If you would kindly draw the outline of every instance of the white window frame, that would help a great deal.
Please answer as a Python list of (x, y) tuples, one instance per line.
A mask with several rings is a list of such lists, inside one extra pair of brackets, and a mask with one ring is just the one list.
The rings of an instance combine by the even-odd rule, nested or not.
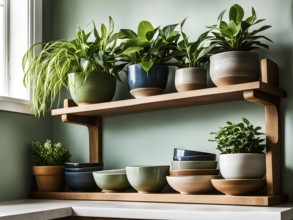
[[(29, 33), (28, 40), (29, 38), (28, 47), (34, 43), (35, 42), (41, 42), (42, 40), (42, 0), (29, 0), (29, 4), (28, 8), (29, 12)], [(30, 100), (25, 100), (9, 97), (4, 96), (0, 96), (0, 110), (15, 112), (29, 114), (33, 114), (32, 110), (31, 109), (31, 104)], [(8, 61), (9, 42), (7, 42), (9, 38), (10, 37), (6, 34), (6, 47), (5, 51), (7, 60), (6, 61), (5, 70), (6, 76), (5, 74), (6, 82), (5, 89), (9, 90), (8, 89), (8, 84), (9, 86), (8, 79), (8, 73), (9, 73), (8, 69), (7, 69), (9, 65), (8, 66), (9, 59)], [(9, 33), (8, 28), (8, 20), (6, 20), (6, 33), (8, 33)], [(6, 6), (6, 19), (8, 19), (8, 11)]]

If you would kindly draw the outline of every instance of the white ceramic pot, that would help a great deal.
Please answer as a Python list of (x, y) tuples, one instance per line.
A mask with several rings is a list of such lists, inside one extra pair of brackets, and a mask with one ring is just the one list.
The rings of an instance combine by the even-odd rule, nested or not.
[(175, 85), (176, 89), (178, 92), (187, 91), (193, 90), (206, 88), (206, 70), (203, 68), (194, 67), (190, 67), (188, 68), (181, 68), (176, 70), (175, 75)]
[(226, 179), (260, 179), (264, 177), (265, 176), (266, 168), (266, 163), (265, 154), (259, 153), (236, 153), (234, 154), (223, 154), (219, 155), (219, 167), (221, 175)]
[(245, 83), (259, 80), (260, 74), (260, 61), (259, 54), (257, 53), (246, 51), (229, 51), (213, 55), (210, 58), (210, 68), (209, 70), (211, 79), (216, 86), (223, 86), (242, 83)]

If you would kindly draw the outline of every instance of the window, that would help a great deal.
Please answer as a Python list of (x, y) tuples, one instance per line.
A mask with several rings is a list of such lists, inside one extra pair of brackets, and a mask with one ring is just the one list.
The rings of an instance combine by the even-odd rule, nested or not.
[(30, 95), (27, 89), (23, 85), (23, 81), (22, 58), (25, 52), (33, 42), (41, 41), (42, 33), (42, 0), (0, 0), (0, 109), (4, 110), (28, 113), (31, 113), (29, 106), (29, 101)]

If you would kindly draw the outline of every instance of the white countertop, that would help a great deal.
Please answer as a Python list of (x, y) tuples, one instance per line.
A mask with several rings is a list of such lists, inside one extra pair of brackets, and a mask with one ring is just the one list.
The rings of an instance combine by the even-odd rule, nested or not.
[(293, 203), (288, 203), (276, 206), (266, 207), (244, 206), (211, 205), (191, 204), (157, 203), (135, 202), (122, 202), (100, 201), (57, 200), (48, 200), (29, 199), (25, 200), (20, 200), (0, 202), (0, 220), (43, 220), (73, 216), (115, 218), (153, 219), (183, 219), (216, 220), (249, 220), (293, 220)]

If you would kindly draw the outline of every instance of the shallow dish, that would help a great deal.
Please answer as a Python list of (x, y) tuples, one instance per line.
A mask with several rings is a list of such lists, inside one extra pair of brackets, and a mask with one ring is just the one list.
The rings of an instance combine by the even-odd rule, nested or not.
[(102, 189), (102, 192), (116, 192), (123, 191), (127, 190), (131, 188), (131, 186), (127, 178), (125, 169), (114, 169), (116, 170), (111, 170), (97, 171), (93, 172), (93, 176), (96, 183), (99, 188)]
[(162, 190), (167, 184), (166, 176), (169, 175), (169, 168), (171, 168), (167, 165), (163, 165), (159, 166), (132, 166), (126, 167), (126, 172), (128, 180), (132, 187), (140, 193), (147, 193), (158, 192)]
[(178, 157), (185, 156), (191, 156), (206, 155), (212, 155), (216, 156), (216, 154), (205, 152), (191, 150), (179, 148), (174, 148), (173, 152), (173, 156), (175, 157), (180, 156)]
[(67, 167), (65, 168), (65, 172), (90, 172), (103, 170), (104, 167), (102, 166), (99, 166), (95, 167), (85, 167), (77, 168), (79, 167), (75, 168)]
[(171, 169), (174, 170), (178, 170), (195, 169), (216, 169), (217, 165), (217, 161), (171, 161)]
[(211, 179), (213, 179), (220, 178), (216, 175), (196, 175), (194, 176), (167, 176), (167, 180), (170, 186), (181, 194), (197, 194), (206, 193), (212, 190), (213, 188), (212, 184), (211, 183)]
[(67, 185), (71, 190), (76, 191), (96, 191), (99, 189), (96, 184), (93, 177), (92, 172), (65, 172), (65, 180)]
[(186, 170), (170, 170), (169, 173), (170, 171), (170, 176), (184, 176), (201, 175), (217, 175), (219, 174), (219, 170), (217, 169), (188, 169)]
[(219, 191), (227, 195), (245, 195), (250, 194), (264, 188), (266, 185), (266, 180), (264, 179), (212, 179), (211, 181), (214, 187)]
[(211, 161), (216, 159), (216, 155), (199, 155), (197, 156), (175, 156), (173, 157), (173, 161)]
[(76, 163), (69, 162), (65, 163), (65, 168), (77, 168), (92, 167), (97, 167), (97, 166), (99, 167), (105, 165), (102, 162), (98, 163)]

